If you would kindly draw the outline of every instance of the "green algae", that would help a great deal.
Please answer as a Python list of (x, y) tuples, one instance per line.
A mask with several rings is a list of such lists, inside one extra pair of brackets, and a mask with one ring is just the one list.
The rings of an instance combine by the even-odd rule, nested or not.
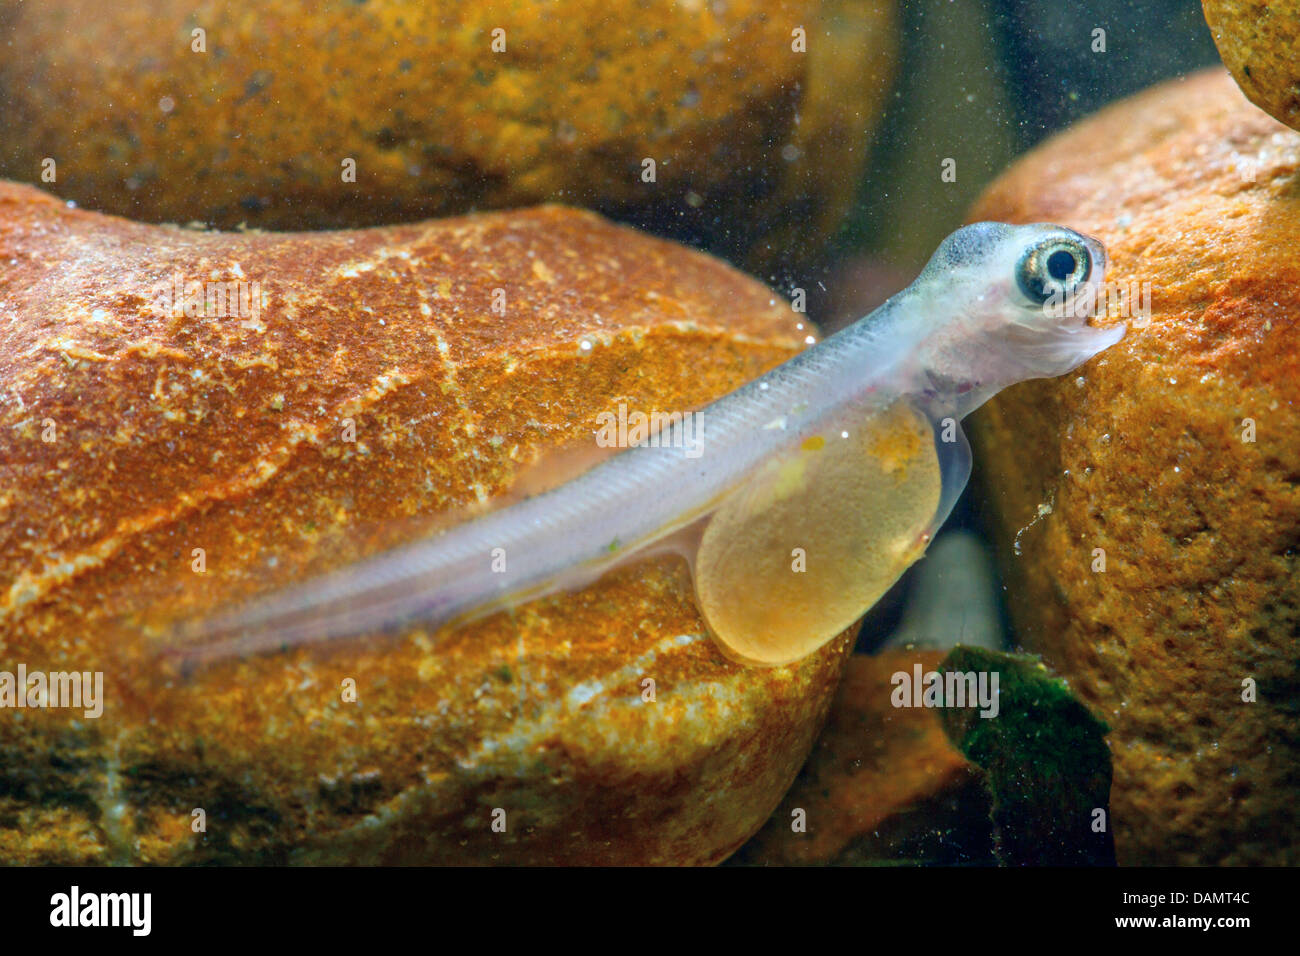
[(981, 717), (978, 707), (946, 707), (942, 713), (945, 732), (967, 758), (983, 770), (991, 801), (995, 857), (1003, 865), (1115, 865), (1109, 806), (1112, 764), (1105, 737), (1110, 728), (1095, 716), (1036, 658), (958, 645), (942, 661), (939, 671), (998, 674), (999, 705), (995, 717)]

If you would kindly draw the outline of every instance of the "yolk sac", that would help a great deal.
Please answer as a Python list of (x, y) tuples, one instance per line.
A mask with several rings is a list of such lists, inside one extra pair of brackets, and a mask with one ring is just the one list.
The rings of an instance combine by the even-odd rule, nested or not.
[(853, 624), (920, 555), (939, 507), (943, 480), (930, 419), (904, 402), (897, 402), (879, 414), (851, 424), (830, 421), (818, 432), (823, 441), (804, 439), (772, 459), (723, 501), (706, 526), (693, 564), (697, 601), (711, 631), (730, 655), (748, 663), (778, 665), (802, 658)]

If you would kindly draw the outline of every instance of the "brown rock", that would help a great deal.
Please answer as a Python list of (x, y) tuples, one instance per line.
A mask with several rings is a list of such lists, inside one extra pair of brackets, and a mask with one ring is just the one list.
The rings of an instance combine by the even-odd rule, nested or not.
[(1296, 0), (1203, 0), (1204, 14), (1224, 63), (1248, 98), (1275, 118), (1293, 128), (1300, 130), (1300, 2)]
[[(954, 825), (969, 828), (970, 818), (983, 819), (983, 833), (967, 834), (987, 854), (987, 797), (979, 774), (945, 736), (937, 711), (892, 707), (892, 674), (921, 665), (923, 671), (934, 671), (944, 656), (944, 651), (892, 650), (874, 656), (852, 655), (824, 730), (796, 782), (769, 821), (734, 861), (739, 863), (773, 865), (841, 864), (898, 860), (900, 851), (915, 853), (921, 846), (931, 854), (942, 854), (941, 844), (958, 853)], [(791, 824), (798, 809), (806, 812), (806, 833), (794, 832)], [(942, 862), (958, 862), (954, 857), (944, 857)]]
[[(66, 709), (0, 709), (0, 860), (10, 863), (387, 862), (703, 863), (723, 859), (765, 820), (802, 763), (827, 708), (850, 640), (846, 635), (800, 665), (759, 671), (730, 663), (704, 636), (685, 568), (668, 561), (632, 566), (578, 593), (532, 603), (461, 628), (231, 661), (169, 679), (153, 657), (168, 621), (200, 615), (410, 536), (422, 521), (511, 488), (523, 468), (549, 449), (590, 435), (597, 412), (613, 407), (685, 408), (705, 403), (798, 351), (806, 331), (770, 291), (711, 258), (559, 206), (371, 230), (300, 235), (206, 233), (132, 223), (75, 210), (27, 186), (0, 184), (0, 659), (0, 671), (103, 671), (105, 711), (97, 720)], [(153, 285), (177, 274), (192, 280), (260, 282), (258, 315), (170, 315)], [(507, 316), (491, 312), (493, 289), (506, 290)], [(494, 808), (506, 810), (507, 832), (490, 830)], [(206, 833), (191, 831), (193, 810), (206, 811)], [(644, 679), (656, 681), (656, 702), (642, 702)], [(355, 681), (357, 702), (341, 699), (344, 681)]]
[[(305, 4), (297, 0), (117, 0), (49, 0), (40, 4), (0, 0), (0, 126), (25, 132), (0, 144), (0, 175), (39, 183), (86, 207), (148, 221), (285, 229), (363, 226), (552, 201), (585, 206), (737, 256), (789, 265), (795, 256), (815, 255), (848, 209), (892, 72), (895, 16), (893, 0), (731, 0), (724, 4), (574, 0), (535, 4), (478, 0)], [(56, 160), (57, 182), (40, 179), (45, 158)], [(796, 27), (806, 31), (806, 53), (792, 51)], [(655, 182), (643, 182), (643, 160), (655, 160)], [(356, 161), (355, 182), (342, 181), (346, 159)], [(206, 52), (194, 52), (199, 29)]]
[[(1300, 686), (1300, 411), (1295, 398), (1300, 377), (1300, 136), (1249, 105), (1225, 72), (1214, 70), (1164, 85), (1109, 108), (1042, 146), (999, 178), (972, 212), (972, 218), (1060, 222), (1101, 238), (1109, 251), (1112, 280), (1151, 282), (1152, 320), (1071, 378), (1020, 385), (1000, 395), (974, 423), (975, 457), (999, 524), (1009, 602), (1022, 642), (1043, 654), (1113, 729), (1114, 781), (1111, 801), (1117, 855), (1122, 863), (1300, 863), (1300, 736), (1295, 702)], [(1258, 702), (1243, 703), (1243, 680), (1256, 682)]]

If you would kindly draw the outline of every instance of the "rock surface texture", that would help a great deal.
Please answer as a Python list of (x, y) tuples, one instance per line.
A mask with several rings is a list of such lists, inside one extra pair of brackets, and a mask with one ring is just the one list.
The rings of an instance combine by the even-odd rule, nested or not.
[[(0, 860), (9, 863), (385, 862), (702, 863), (721, 860), (766, 820), (805, 758), (831, 699), (851, 639), (845, 635), (797, 666), (752, 670), (729, 662), (704, 635), (685, 568), (671, 561), (631, 566), (577, 593), (537, 601), (450, 632), (407, 634), (226, 661), (183, 677), (167, 673), (154, 656), (169, 626), (409, 538), (425, 521), (512, 489), (526, 467), (552, 449), (592, 438), (597, 413), (613, 408), (688, 409), (710, 401), (799, 351), (808, 332), (783, 300), (718, 261), (571, 209), (549, 207), (369, 230), (298, 235), (210, 233), (142, 225), (74, 209), (27, 185), (0, 184), (0, 591), (0, 670), (103, 672), (103, 716), (67, 709), (0, 709)], [(254, 310), (223, 316), (206, 295), (190, 315), (166, 305), (163, 292), (179, 281), (235, 294), (257, 282)], [(504, 290), (504, 315), (492, 310), (495, 290)]]
[(1300, 2), (1296, 0), (1203, 0), (1203, 9), (1221, 57), (1243, 91), (1250, 100), (1278, 120), (1300, 131)]
[[(971, 433), (1000, 538), (1007, 595), (1020, 641), (1046, 658), (1108, 725), (1114, 757), (1113, 822), (1118, 861), (1133, 864), (1300, 864), (1300, 491), (1300, 136), (1248, 104), (1228, 74), (1217, 69), (1161, 86), (1109, 108), (1041, 146), (995, 182), (970, 214), (973, 219), (1060, 222), (1102, 239), (1111, 259), (1109, 278), (1140, 295), (1126, 307), (1136, 320), (1126, 339), (1070, 377), (1010, 388), (977, 416)], [(1151, 283), (1149, 325), (1138, 315), (1143, 283)]]
[(979, 862), (987, 862), (989, 835), (977, 826), (981, 818), (987, 828), (988, 801), (978, 772), (945, 736), (938, 710), (895, 706), (895, 673), (933, 672), (943, 658), (942, 651), (893, 649), (877, 655), (854, 655), (850, 660), (825, 729), (795, 783), (772, 818), (738, 856), (736, 862), (770, 865), (857, 864), (919, 862), (950, 864), (969, 861), (966, 854), (983, 854)]
[[(893, 0), (746, 0), (610, 4), (607, 0), (518, 3), (507, 0), (393, 0), (383, 3), (222, 0), (47, 0), (39, 4), (0, 0), (0, 127), (25, 131), (0, 143), (0, 175), (41, 185), (88, 208), (147, 221), (286, 229), (368, 226), (553, 201), (587, 208), (763, 266), (789, 267), (797, 255), (816, 255), (848, 209), (893, 72), (896, 15)], [(52, 159), (57, 180), (42, 178)]]

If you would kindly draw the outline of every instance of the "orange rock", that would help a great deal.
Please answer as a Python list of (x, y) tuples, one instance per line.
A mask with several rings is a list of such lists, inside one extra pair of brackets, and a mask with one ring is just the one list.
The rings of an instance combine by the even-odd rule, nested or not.
[[(944, 651), (893, 650), (872, 656), (852, 655), (826, 725), (798, 779), (768, 823), (735, 860), (751, 864), (821, 864), (888, 860), (900, 844), (924, 839), (923, 830), (945, 829), (964, 815), (954, 808), (980, 807), (987, 831), (987, 799), (979, 773), (946, 738), (937, 711), (892, 707), (892, 675), (900, 670), (909, 673), (918, 662), (924, 671), (935, 670), (944, 656)], [(795, 832), (791, 825), (798, 809), (806, 813), (806, 832)]]
[[(298, 0), (141, 0), (50, 0), (37, 4), (1, 0), (0, 127), (25, 131), (0, 143), (0, 175), (38, 183), (89, 208), (148, 221), (287, 229), (365, 226), (552, 201), (588, 207), (734, 255), (789, 266), (795, 255), (816, 255), (849, 208), (892, 74), (895, 33), (894, 0), (730, 0), (726, 3), (474, 0), (304, 4)], [(46, 158), (56, 161), (57, 181), (41, 179)], [(654, 180), (644, 181), (646, 159), (655, 160)], [(345, 180), (346, 160), (355, 161), (355, 181)], [(805, 53), (794, 50), (801, 29)]]
[[(731, 663), (704, 637), (685, 569), (669, 560), (629, 567), (578, 593), (535, 602), (460, 629), (233, 661), (169, 680), (151, 655), (169, 620), (197, 616), (410, 536), (423, 520), (511, 488), (523, 468), (547, 450), (590, 434), (597, 413), (619, 403), (676, 409), (703, 404), (797, 352), (807, 331), (769, 290), (711, 258), (559, 206), (371, 230), (297, 235), (208, 233), (141, 225), (73, 209), (30, 187), (0, 187), (0, 670), (103, 671), (105, 708), (98, 720), (67, 709), (0, 709), (0, 860), (11, 863), (383, 862), (700, 863), (723, 859), (766, 819), (803, 761), (831, 698), (851, 634), (797, 666), (754, 671)], [(156, 284), (177, 276), (198, 282), (260, 282), (257, 314), (221, 318), (208, 301), (190, 317), (166, 312)], [(490, 310), (496, 289), (505, 290), (506, 316)], [(494, 809), (505, 810), (506, 832), (492, 831)]]
[[(1300, 377), (1300, 136), (1252, 107), (1223, 70), (1163, 85), (1103, 111), (1043, 145), (993, 183), (971, 218), (1060, 222), (1100, 238), (1107, 245), (1113, 281), (1151, 282), (1151, 320), (1072, 378), (1020, 385), (1001, 394), (972, 424), (984, 485), (998, 520), (1010, 607), (1022, 641), (1045, 657), (1113, 729), (1114, 779), (1111, 803), (1117, 855), (1122, 863), (1300, 864), (1300, 803), (1295, 769), (1300, 761), (1296, 695), (1300, 682), (1300, 409), (1295, 401)], [(1243, 703), (1243, 681), (1256, 685), (1258, 701)]]
[(1248, 98), (1275, 118), (1293, 128), (1300, 130), (1300, 17), (1300, 2), (1296, 0), (1203, 0), (1204, 14), (1224, 63)]

